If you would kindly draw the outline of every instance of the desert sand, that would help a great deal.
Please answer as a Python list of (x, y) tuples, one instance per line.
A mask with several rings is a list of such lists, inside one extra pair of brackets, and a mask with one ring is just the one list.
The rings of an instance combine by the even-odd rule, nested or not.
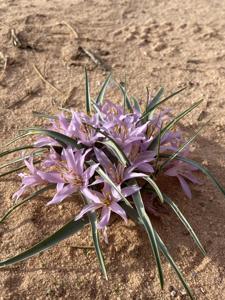
[[(189, 106), (197, 100), (204, 99), (200, 107), (182, 121), (181, 125), (187, 137), (191, 136), (203, 122), (212, 119), (192, 146), (192, 158), (206, 165), (220, 181), (225, 186), (225, 33), (225, 2), (216, 0), (165, 1), (147, 0), (142, 1), (42, 0), (0, 0), (0, 108), (1, 146), (15, 136), (20, 129), (34, 125), (43, 125), (45, 121), (33, 117), (32, 110), (56, 114), (60, 106), (77, 109), (84, 108), (85, 99), (84, 86), (84, 65), (88, 70), (91, 81), (91, 93), (94, 98), (107, 73), (111, 70), (115, 79), (128, 82), (128, 93), (140, 99), (145, 99), (147, 86), (153, 95), (163, 85), (166, 95), (181, 87), (188, 86), (183, 93), (169, 101), (166, 105), (173, 108), (174, 114)], [(0, 269), (0, 299), (111, 299), (145, 299), (164, 300), (173, 298), (180, 299), (189, 299), (167, 262), (163, 260), (166, 282), (165, 288), (161, 292), (154, 261), (145, 232), (140, 229), (131, 221), (127, 224), (115, 220), (109, 228), (109, 246), (102, 241), (110, 281), (105, 281), (99, 270), (98, 263), (93, 249), (80, 249), (76, 246), (92, 246), (89, 227), (37, 257), (13, 266)], [(225, 199), (205, 177), (199, 175), (204, 181), (204, 185), (192, 187), (193, 199), (189, 200), (184, 197), (176, 181), (165, 187), (190, 222), (206, 249), (208, 255), (203, 258), (180, 222), (169, 210), (158, 219), (152, 219), (176, 261), (183, 271), (198, 300), (225, 300)], [(0, 225), (0, 259), (4, 259), (29, 247), (56, 230), (76, 214), (80, 204), (72, 199), (65, 201), (59, 206), (46, 206), (50, 194), (32, 201), (19, 210), (4, 224)], [(19, 186), (19, 178), (11, 175), (0, 179), (0, 210), (1, 216), (12, 204), (12, 196)], [(119, 102), (119, 95), (112, 84), (106, 97)], [(43, 82), (41, 75), (48, 81)]]

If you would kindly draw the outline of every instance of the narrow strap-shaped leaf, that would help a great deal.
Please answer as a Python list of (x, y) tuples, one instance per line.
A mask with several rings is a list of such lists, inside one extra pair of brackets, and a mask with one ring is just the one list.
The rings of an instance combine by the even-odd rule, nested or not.
[(0, 169), (5, 168), (9, 166), (18, 162), (24, 161), (26, 159), (31, 157), (31, 155), (35, 157), (42, 155), (45, 151), (45, 149), (41, 149), (40, 151), (40, 149), (36, 151), (31, 154), (25, 156), (9, 161), (6, 163), (2, 165), (0, 165)]
[(147, 181), (155, 191), (157, 195), (162, 203), (164, 202), (164, 198), (158, 186), (155, 181), (148, 176), (146, 176), (142, 178)]
[(32, 114), (35, 116), (42, 118), (56, 120), (59, 118), (57, 116), (51, 115), (41, 112), (36, 111), (32, 111)]
[(86, 110), (87, 114), (90, 114), (91, 112), (91, 105), (90, 90), (89, 81), (87, 71), (85, 67), (85, 82), (86, 98)]
[(171, 208), (183, 224), (186, 228), (190, 234), (192, 238), (196, 244), (197, 245), (204, 256), (206, 255), (206, 253), (203, 246), (202, 245), (196, 234), (189, 223), (180, 210), (174, 202), (165, 194), (163, 194), (164, 200)]
[(94, 109), (98, 115), (100, 119), (100, 120), (104, 122), (104, 118), (103, 115), (98, 106), (95, 102), (92, 101), (92, 106), (93, 104)]
[(54, 186), (49, 185), (49, 186), (43, 188), (36, 191), (27, 197), (23, 200), (17, 203), (8, 209), (6, 213), (0, 218), (0, 223), (4, 222), (13, 212), (16, 209), (23, 205), (27, 202), (32, 199), (38, 195), (43, 193), (48, 190), (52, 188)]
[(131, 96), (131, 100), (133, 101), (134, 106), (137, 111), (141, 113), (141, 108), (139, 104), (137, 99), (133, 96)]
[(126, 166), (127, 164), (127, 162), (122, 153), (115, 143), (114, 141), (110, 140), (104, 140), (106, 141), (101, 141), (100, 143), (105, 145), (105, 146), (111, 150), (111, 151), (122, 165)]
[[(208, 169), (204, 167), (199, 163), (190, 159), (186, 158), (187, 157), (176, 156), (174, 159), (182, 161), (195, 167), (208, 177), (211, 181), (221, 193), (225, 196), (225, 190), (221, 184), (218, 181), (211, 173)], [(160, 157), (163, 158), (168, 158), (171, 156), (168, 154), (160, 154)]]
[[(189, 113), (199, 105), (204, 100), (201, 100), (196, 102), (187, 109), (178, 115), (165, 126), (161, 131), (161, 137), (168, 131), (178, 122)], [(157, 135), (152, 141), (149, 146), (148, 149), (149, 150), (154, 150), (158, 143), (158, 139), (160, 138), (160, 135)]]
[(133, 112), (133, 109), (129, 98), (128, 97), (126, 89), (122, 84), (119, 84), (119, 87), (121, 91), (123, 96), (124, 96), (124, 101), (125, 105), (124, 106), (128, 108), (129, 112)]
[(158, 244), (161, 251), (164, 255), (176, 273), (178, 277), (183, 285), (189, 296), (192, 300), (194, 300), (194, 295), (193, 297), (192, 292), (189, 287), (186, 281), (181, 272), (174, 261), (167, 248), (161, 239), (159, 235), (155, 232), (156, 239)]
[(4, 267), (27, 259), (38, 254), (43, 251), (48, 249), (53, 246), (57, 244), (61, 241), (69, 237), (75, 233), (81, 230), (84, 226), (88, 224), (89, 222), (88, 218), (83, 218), (76, 221), (74, 219), (70, 221), (54, 233), (45, 239), (33, 246), (29, 249), (13, 257), (0, 261), (0, 267)]
[(149, 114), (154, 112), (154, 108), (160, 100), (164, 92), (164, 88), (162, 86), (157, 93), (151, 101), (147, 106), (145, 112), (144, 111), (142, 118), (141, 116), (141, 120), (143, 120), (143, 123), (147, 122), (149, 115)]
[(6, 147), (19, 140), (23, 138), (24, 138), (30, 134), (28, 133), (24, 133), (16, 137), (7, 143), (5, 146)]
[[(181, 92), (185, 89), (187, 88), (186, 87), (182, 88), (168, 96), (163, 99), (163, 100), (159, 101), (155, 101), (154, 106), (152, 102), (150, 103), (151, 105), (148, 110), (147, 109), (143, 115), (142, 115), (141, 119), (144, 119), (145, 118), (154, 110), (160, 105), (168, 100)], [(159, 89), (159, 91), (158, 94), (160, 91)], [(160, 98), (158, 99), (160, 100)]]
[(78, 142), (74, 139), (68, 136), (55, 131), (39, 128), (29, 128), (25, 130), (28, 132), (28, 136), (30, 134), (39, 134), (47, 136), (53, 139), (59, 143), (63, 146), (69, 146), (74, 147), (78, 149), (82, 149), (82, 145), (77, 143)]
[[(2, 177), (10, 174), (21, 170), (27, 168), (24, 164), (23, 166), (21, 166), (17, 168), (15, 168), (1, 174), (0, 173), (0, 177)], [(38, 161), (34, 161), (33, 164), (37, 164), (37, 163), (41, 162), (39, 159)]]
[[(185, 280), (185, 279), (168, 251), (168, 250), (161, 239), (160, 238), (156, 231), (154, 231), (157, 243), (158, 246), (160, 250), (164, 255), (169, 262), (176, 273), (181, 282), (186, 290), (191, 299), (194, 300), (194, 298), (190, 289)], [(120, 204), (126, 212), (127, 215), (135, 222), (140, 225), (142, 225), (144, 226), (143, 222), (135, 209), (130, 207), (127, 207), (125, 203), (120, 203)]]
[(10, 149), (0, 153), (0, 157), (2, 157), (10, 154), (16, 152), (23, 150), (29, 149), (33, 149), (36, 148), (32, 145), (26, 145), (28, 146), (15, 147), (17, 148)]
[(136, 192), (136, 193), (132, 195), (133, 200), (139, 216), (140, 216), (141, 219), (148, 236), (155, 259), (158, 271), (161, 288), (163, 288), (164, 282), (163, 274), (160, 257), (157, 243), (153, 227), (149, 218), (145, 211), (145, 210), (141, 195), (139, 191)]
[[(108, 278), (103, 256), (100, 245), (99, 240), (99, 236), (97, 226), (97, 216), (95, 212), (94, 211), (88, 213), (88, 217), (90, 221), (91, 227), (92, 236), (93, 242), (95, 249), (96, 254), (99, 262), (100, 268), (106, 280), (108, 280)], [(87, 198), (82, 194), (81, 195), (81, 196), (86, 204), (90, 203), (89, 202)]]
[(88, 212), (89, 219), (91, 224), (92, 236), (95, 249), (97, 255), (101, 270), (106, 280), (108, 280), (107, 272), (106, 269), (104, 261), (104, 259), (100, 246), (99, 240), (99, 236), (97, 228), (97, 220), (96, 213), (94, 212), (90, 212), (89, 214)]
[(103, 84), (99, 93), (97, 97), (96, 98), (95, 103), (98, 105), (102, 105), (103, 103), (105, 92), (108, 85), (110, 81), (111, 77), (111, 73), (110, 73)]

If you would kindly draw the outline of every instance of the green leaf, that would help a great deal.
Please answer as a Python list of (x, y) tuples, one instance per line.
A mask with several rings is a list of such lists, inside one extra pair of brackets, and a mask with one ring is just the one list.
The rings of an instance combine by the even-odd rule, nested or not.
[[(153, 111), (160, 105), (181, 92), (182, 92), (183, 90), (186, 89), (186, 87), (182, 88), (177, 91), (171, 94), (172, 94), (164, 98), (163, 100), (159, 101), (161, 96), (161, 93), (163, 93), (163, 91), (161, 91), (162, 88), (159, 90), (158, 94), (155, 97), (157, 96), (156, 100), (154, 101), (154, 103), (152, 103), (154, 99), (154, 98), (153, 99), (152, 102), (150, 103), (151, 106), (145, 111), (145, 113), (142, 115), (141, 120), (146, 118)], [(157, 96), (159, 94), (159, 96)]]
[(61, 241), (69, 237), (75, 233), (81, 230), (84, 226), (88, 224), (89, 222), (88, 218), (84, 218), (76, 221), (74, 221), (74, 219), (70, 221), (57, 231), (45, 239), (33, 246), (29, 249), (13, 257), (0, 261), (0, 267), (3, 267), (14, 264), (27, 259), (38, 254), (43, 251), (48, 249), (53, 246), (57, 244)]
[(192, 292), (189, 287), (186, 281), (176, 264), (168, 251), (167, 247), (165, 245), (156, 231), (155, 233), (156, 239), (158, 244), (161, 251), (164, 255), (176, 273), (177, 275), (184, 287), (191, 299), (194, 300), (194, 298), (192, 294)]
[(141, 108), (139, 104), (137, 99), (135, 97), (131, 96), (131, 100), (133, 101), (134, 106), (137, 111), (141, 113)]
[[(97, 227), (97, 216), (95, 212), (89, 212), (88, 215), (89, 220), (90, 220), (92, 236), (93, 241), (95, 249), (96, 255), (97, 255), (101, 270), (106, 280), (108, 280), (106, 268), (104, 262), (104, 258), (100, 247), (98, 230)], [(89, 200), (81, 193), (80, 193), (82, 198), (83, 198), (85, 204), (89, 204)]]
[(164, 202), (164, 198), (158, 186), (155, 181), (148, 176), (146, 176), (142, 178), (147, 181), (155, 191), (157, 195), (162, 203)]
[[(160, 238), (156, 231), (154, 233), (155, 235), (157, 244), (160, 250), (164, 255), (169, 262), (176, 273), (182, 284), (192, 300), (194, 300), (194, 298), (190, 289), (185, 280), (185, 279), (168, 251), (168, 250)], [(142, 225), (144, 226), (143, 222), (139, 216), (136, 210), (130, 207), (127, 207), (125, 203), (120, 203), (120, 204), (126, 212), (127, 215), (135, 222), (140, 225)]]
[(183, 224), (186, 228), (190, 234), (192, 238), (196, 244), (197, 245), (204, 256), (206, 255), (204, 248), (198, 238), (191, 226), (188, 222), (187, 220), (177, 206), (167, 195), (163, 194), (164, 200), (171, 208), (178, 217)]
[[(15, 168), (13, 169), (8, 171), (1, 174), (0, 173), (0, 177), (2, 177), (18, 171), (23, 169), (28, 168), (24, 165), (17, 168)], [(41, 162), (41, 160), (37, 160), (39, 161), (34, 161), (33, 164), (36, 164)]]
[(100, 143), (105, 145), (105, 146), (111, 150), (111, 151), (122, 165), (126, 166), (127, 164), (127, 160), (125, 159), (122, 151), (119, 151), (122, 149), (119, 147), (117, 147), (116, 143), (110, 139), (110, 140), (101, 141)]
[(129, 112), (133, 112), (133, 109), (131, 105), (130, 99), (128, 97), (126, 89), (122, 84), (119, 84), (119, 87), (121, 91), (123, 96), (124, 96), (124, 100), (125, 106), (126, 107), (128, 108)]
[[(225, 196), (225, 190), (215, 177), (212, 175), (208, 169), (204, 167), (200, 164), (195, 161), (192, 160), (184, 157), (178, 156), (177, 155), (174, 159), (182, 161), (195, 167), (208, 177), (218, 190)], [(171, 156), (168, 154), (160, 154), (160, 158), (168, 158)]]
[(24, 138), (30, 134), (27, 133), (23, 133), (25, 134), (22, 134), (16, 137), (12, 140), (8, 142), (5, 146), (8, 146), (13, 143), (23, 138)]
[[(167, 131), (168, 131), (178, 122), (195, 108), (201, 103), (202, 103), (203, 100), (199, 100), (201, 101), (196, 102), (187, 109), (181, 113), (168, 123), (161, 131), (161, 136), (162, 138)], [(158, 139), (160, 138), (160, 135), (157, 135), (152, 141), (149, 146), (148, 149), (149, 150), (154, 150), (158, 143)]]
[(138, 214), (136, 210), (132, 207), (128, 205), (123, 201), (122, 201), (119, 203), (120, 205), (125, 211), (128, 217), (132, 220), (140, 225), (144, 225), (143, 224), (141, 217)]
[(91, 105), (90, 90), (89, 81), (87, 71), (85, 67), (85, 81), (86, 97), (86, 110), (87, 114), (90, 114), (91, 112)]
[(140, 118), (146, 122), (148, 119), (149, 114), (152, 113), (150, 114), (154, 113), (154, 109), (157, 105), (161, 98), (164, 92), (164, 88), (162, 87), (161, 87), (155, 96), (146, 108), (146, 109), (142, 117)]
[(10, 174), (18, 171), (26, 168), (26, 166), (21, 166), (17, 168), (15, 168), (13, 169), (8, 171), (1, 174), (0, 173), (0, 177), (3, 177)]
[(96, 104), (98, 105), (102, 105), (103, 103), (105, 92), (108, 85), (110, 81), (111, 77), (111, 73), (110, 73), (103, 84), (99, 93), (95, 101)]
[(36, 148), (32, 145), (26, 145), (28, 146), (15, 147), (17, 148), (10, 149), (0, 153), (0, 157), (2, 157), (10, 154), (16, 152), (23, 150), (29, 149), (33, 149)]
[(139, 191), (132, 195), (133, 200), (139, 216), (140, 216), (141, 219), (148, 236), (155, 259), (158, 271), (161, 287), (162, 289), (164, 284), (163, 273), (160, 258), (158, 247), (154, 231), (153, 227), (149, 218), (145, 210), (141, 195)]
[[(104, 119), (103, 115), (100, 110), (98, 106), (95, 102), (92, 101), (92, 104), (96, 112), (99, 116), (102, 122), (103, 120), (104, 122)], [(93, 127), (94, 128), (96, 129), (97, 128)]]
[(56, 120), (59, 118), (57, 116), (51, 115), (44, 113), (36, 111), (31, 112), (33, 113), (33, 115), (38, 117), (48, 119)]
[(91, 224), (92, 236), (95, 249), (98, 259), (102, 272), (106, 280), (108, 280), (107, 272), (106, 269), (104, 261), (104, 259), (100, 246), (99, 240), (99, 236), (97, 228), (97, 220), (96, 213), (94, 212), (90, 212), (89, 214), (88, 212), (89, 219)]
[(46, 191), (52, 188), (52, 186), (49, 186), (45, 187), (36, 191), (27, 197), (23, 200), (18, 203), (17, 203), (7, 210), (7, 211), (0, 219), (0, 223), (3, 223), (13, 212), (13, 211), (24, 204), (38, 195), (45, 192)]
[(55, 131), (39, 128), (29, 128), (25, 130), (28, 132), (27, 135), (38, 134), (47, 136), (53, 139), (59, 143), (64, 147), (69, 146), (74, 147), (78, 149), (82, 149), (82, 145), (77, 143), (75, 139), (71, 138), (70, 137)]
[(25, 161), (23, 160), (31, 157), (31, 155), (35, 157), (38, 156), (42, 155), (44, 153), (44, 149), (40, 149), (42, 150), (39, 150), (35, 152), (33, 152), (33, 153), (19, 158), (12, 160), (11, 161), (6, 163), (2, 165), (0, 165), (0, 169), (7, 167), (18, 162), (23, 161)]

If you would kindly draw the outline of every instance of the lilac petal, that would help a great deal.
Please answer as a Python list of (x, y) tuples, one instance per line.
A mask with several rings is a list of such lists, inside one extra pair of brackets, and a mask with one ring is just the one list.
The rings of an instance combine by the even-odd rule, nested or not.
[(202, 182), (193, 175), (189, 173), (190, 174), (184, 173), (182, 173), (182, 176), (185, 177), (193, 183), (197, 184), (201, 184)]
[(133, 185), (128, 187), (122, 188), (122, 189), (121, 191), (124, 196), (127, 197), (133, 194), (139, 190), (140, 190), (140, 187), (136, 185)]
[(183, 178), (182, 176), (178, 175), (177, 177), (179, 181), (184, 192), (189, 199), (193, 198), (192, 197), (192, 194), (190, 189), (187, 183)]
[(77, 220), (83, 217), (83, 215), (91, 211), (93, 211), (101, 207), (101, 205), (94, 203), (90, 203), (92, 204), (89, 204), (85, 206), (84, 207), (76, 217), (75, 220)]
[(76, 169), (78, 173), (79, 174), (83, 173), (84, 163), (86, 156), (91, 150), (92, 149), (89, 149), (82, 155), (83, 150), (76, 151), (75, 155)]
[(97, 228), (102, 229), (108, 225), (110, 219), (111, 211), (107, 206), (104, 206), (101, 213), (101, 218), (97, 226)]
[(94, 150), (97, 160), (103, 168), (107, 170), (109, 168), (113, 166), (111, 162), (108, 158), (102, 150), (101, 152), (98, 148), (94, 148)]
[(35, 172), (35, 168), (33, 164), (33, 157), (30, 157), (29, 161), (25, 159), (24, 162), (26, 166), (32, 174)]
[(177, 171), (178, 167), (172, 167), (165, 172), (164, 173), (165, 175), (170, 176), (178, 176), (178, 172)]
[(62, 183), (64, 182), (60, 174), (57, 172), (51, 171), (53, 172), (46, 172), (38, 171), (37, 174), (44, 180), (51, 183)]
[(61, 128), (66, 131), (67, 130), (69, 125), (68, 122), (63, 113), (61, 113), (58, 117), (59, 123)]
[(138, 135), (146, 131), (147, 127), (149, 122), (147, 122), (143, 125), (138, 127), (134, 130), (133, 130), (132, 134), (135, 136), (136, 135)]
[(92, 183), (88, 185), (90, 186), (102, 183), (104, 182), (104, 178), (103, 180), (101, 177), (98, 178)]
[(92, 176), (93, 176), (95, 172), (99, 165), (100, 164), (95, 164), (91, 166), (84, 172), (83, 176), (87, 182)]
[(154, 171), (153, 167), (152, 166), (152, 165), (146, 163), (141, 165), (137, 168), (140, 170), (140, 171), (148, 173), (153, 173)]
[(68, 149), (64, 149), (63, 153), (65, 157), (68, 167), (70, 170), (74, 170), (76, 173), (76, 166), (75, 155), (72, 148), (70, 147), (66, 148)]
[(87, 188), (84, 188), (81, 190), (84, 196), (88, 199), (92, 201), (97, 204), (102, 203), (99, 197), (99, 196), (102, 197), (102, 194), (98, 192), (95, 191), (95, 193), (91, 192), (93, 191)]
[(64, 186), (60, 191), (57, 191), (57, 192), (51, 201), (47, 203), (47, 205), (56, 204), (61, 202), (66, 198), (68, 197), (76, 191), (76, 188), (73, 186), (69, 184), (69, 185)]
[(14, 199), (16, 201), (20, 198), (23, 193), (25, 192), (26, 188), (25, 186), (22, 186), (17, 192), (13, 194), (12, 199)]
[(124, 176), (124, 181), (132, 178), (144, 177), (148, 175), (145, 175), (147, 174), (141, 173), (131, 172), (133, 173), (129, 173)]
[(110, 206), (112, 211), (119, 215), (123, 218), (125, 222), (127, 222), (127, 218), (126, 213), (124, 210), (125, 209), (122, 209), (120, 205), (115, 202), (112, 202)]
[(25, 176), (22, 180), (23, 185), (28, 186), (32, 186), (43, 183), (43, 182), (40, 177), (36, 176), (32, 176), (32, 175), (30, 176)]

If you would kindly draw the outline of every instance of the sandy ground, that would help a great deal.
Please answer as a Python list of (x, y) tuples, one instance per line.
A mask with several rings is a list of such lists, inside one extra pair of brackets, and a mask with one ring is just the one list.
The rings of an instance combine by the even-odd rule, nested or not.
[[(212, 118), (211, 122), (194, 144), (193, 158), (207, 165), (225, 186), (224, 174), (225, 170), (225, 95), (225, 1), (193, 0), (184, 2), (176, 0), (170, 1), (121, 1), (33, 0), (0, 0), (0, 108), (1, 145), (15, 135), (18, 129), (33, 125), (41, 124), (41, 120), (32, 118), (32, 110), (56, 113), (60, 104), (69, 107), (80, 108), (84, 106), (84, 84), (83, 67), (87, 66), (91, 78), (92, 96), (96, 93), (107, 71), (111, 68), (115, 77), (119, 80), (127, 79), (129, 92), (140, 99), (145, 97), (147, 85), (153, 94), (160, 86), (164, 86), (167, 94), (187, 84), (188, 89), (169, 103), (177, 112), (203, 97), (204, 103), (183, 122), (184, 131), (189, 137), (203, 121)], [(160, 290), (155, 266), (145, 233), (131, 222), (126, 225), (115, 221), (110, 228), (109, 238), (110, 246), (103, 245), (109, 277), (108, 283), (103, 279), (99, 271), (97, 261), (93, 250), (76, 249), (78, 245), (92, 245), (88, 228), (54, 248), (26, 262), (0, 270), (0, 299), (151, 299), (158, 300), (171, 298), (171, 285), (177, 290), (176, 299), (187, 299), (182, 287), (167, 263), (163, 260), (166, 282), (164, 291)], [(225, 237), (225, 204), (223, 196), (206, 180), (203, 186), (193, 187), (193, 198), (190, 202), (182, 194), (175, 182), (167, 188), (168, 192), (178, 204), (198, 234), (207, 251), (207, 257), (203, 258), (178, 220), (169, 212), (160, 219), (153, 221), (194, 291), (197, 299), (220, 300), (225, 299)], [(25, 206), (5, 224), (0, 226), (0, 259), (4, 258), (19, 252), (32, 245), (58, 228), (75, 214), (79, 208), (72, 198), (58, 207), (45, 207), (49, 194)], [(11, 204), (11, 197), (19, 185), (19, 181), (12, 176), (1, 180), (0, 191), (0, 209), (1, 215)], [(98, 67), (81, 49), (90, 51), (103, 60)], [(35, 66), (57, 90), (42, 82)], [(14, 38), (14, 46), (10, 33), (13, 28), (18, 36), (19, 42)], [(117, 101), (118, 97), (113, 86), (108, 93)], [(6, 69), (3, 65), (7, 56)]]

